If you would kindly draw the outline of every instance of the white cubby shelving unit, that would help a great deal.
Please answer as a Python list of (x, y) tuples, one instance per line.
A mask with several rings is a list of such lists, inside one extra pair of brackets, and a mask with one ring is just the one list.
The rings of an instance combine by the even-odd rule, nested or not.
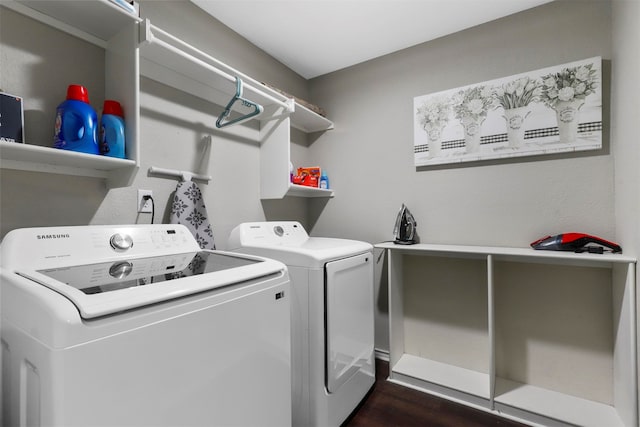
[[(2, 168), (104, 178), (110, 187), (126, 186), (130, 184), (140, 164), (139, 155), (139, 70), (137, 47), (139, 18), (107, 0), (75, 2), (54, 0), (42, 1), (21, 0), (17, 1), (8, 0), (1, 2), (3, 6), (105, 49), (105, 98), (118, 100), (122, 104), (125, 112), (126, 132), (126, 147), (127, 159), (120, 159), (56, 149), (51, 147), (49, 141), (34, 141), (29, 143), (27, 130), (27, 144), (0, 143), (0, 164)], [(55, 111), (46, 112), (53, 118)]]
[(375, 247), (385, 250), (388, 262), (390, 359), (389, 380), (406, 385), (487, 411), (534, 425), (553, 426), (638, 426), (638, 394), (635, 259), (621, 254), (582, 254), (515, 248), (419, 244), (406, 246), (382, 242)]
[(232, 126), (219, 130), (259, 142), (261, 146), (261, 199), (279, 199), (286, 196), (309, 197), (333, 197), (333, 191), (291, 184), (289, 173), (291, 126), (306, 133), (322, 132), (333, 128), (333, 123), (298, 103), (174, 36), (107, 0), (68, 1), (64, 0), (8, 0), (1, 2), (4, 6), (105, 49), (105, 98), (119, 100), (125, 110), (127, 159), (118, 159), (50, 148), (48, 141), (23, 144), (0, 143), (0, 164), (2, 168), (105, 178), (109, 187), (129, 186), (140, 166), (140, 123), (139, 87), (140, 75), (147, 77), (224, 107), (235, 93), (237, 76), (242, 80), (244, 97), (263, 106), (265, 111), (254, 118), (258, 126)]
[(291, 135), (291, 126), (306, 133), (326, 131), (333, 128), (332, 122), (276, 91), (153, 25), (150, 21), (146, 20), (140, 24), (140, 42), (141, 74), (147, 77), (218, 105), (225, 106), (235, 93), (235, 78), (239, 77), (243, 83), (244, 97), (264, 106), (264, 113), (256, 117), (259, 127), (243, 126), (235, 126), (222, 130), (259, 142), (261, 149), (261, 199), (280, 199), (286, 196), (307, 197), (332, 197), (334, 191), (295, 185), (290, 182), (289, 168)]

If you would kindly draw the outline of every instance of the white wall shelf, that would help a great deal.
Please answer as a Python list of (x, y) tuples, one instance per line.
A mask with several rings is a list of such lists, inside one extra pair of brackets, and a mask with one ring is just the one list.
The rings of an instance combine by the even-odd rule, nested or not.
[(145, 20), (140, 27), (141, 56), (142, 62), (141, 73), (145, 76), (224, 107), (235, 92), (235, 77), (242, 78), (245, 97), (265, 107), (265, 112), (256, 118), (262, 121), (279, 117), (283, 114), (291, 116), (291, 126), (308, 133), (328, 130), (333, 128), (333, 123), (297, 102), (251, 77), (175, 37)]
[(289, 183), (289, 128), (293, 126), (308, 133), (332, 129), (333, 125), (330, 121), (241, 72), (236, 70), (107, 0), (72, 2), (60, 0), (41, 1), (20, 0), (3, 2), (4, 6), (105, 49), (105, 98), (119, 100), (125, 111), (127, 159), (116, 159), (50, 148), (49, 141), (38, 141), (0, 146), (1, 168), (104, 178), (110, 187), (129, 186), (140, 166), (139, 151), (139, 76), (143, 75), (224, 107), (235, 93), (235, 78), (240, 77), (243, 83), (243, 96), (263, 106), (265, 111), (256, 118), (260, 125), (257, 131), (251, 126), (232, 126), (221, 131), (254, 139), (261, 144), (262, 158), (271, 159), (278, 155), (276, 170), (271, 165), (261, 168), (262, 198), (281, 198), (289, 195), (299, 197), (333, 197), (333, 191), (296, 186)]
[(128, 12), (124, 9), (107, 0), (102, 0), (71, 2), (67, 0), (7, 0), (2, 2), (3, 6), (42, 22), (92, 43), (106, 48), (110, 40), (133, 22), (139, 22), (140, 18)]
[(306, 133), (321, 132), (333, 129), (334, 125), (330, 120), (316, 113), (298, 102), (295, 102), (295, 108), (291, 116), (291, 126)]
[(243, 81), (244, 97), (263, 106), (265, 111), (254, 118), (261, 124), (257, 132), (243, 126), (233, 126), (220, 131), (234, 133), (257, 140), (261, 145), (261, 199), (280, 199), (286, 196), (303, 197), (333, 197), (334, 191), (291, 184), (289, 174), (290, 148), (290, 128), (294, 127), (307, 133), (325, 131), (333, 128), (333, 123), (300, 104), (239, 71), (227, 65), (208, 54), (184, 42), (145, 20), (140, 26), (140, 42), (141, 70), (142, 75), (218, 105), (222, 106), (226, 105), (235, 92), (235, 78), (239, 77)]
[[(105, 178), (109, 187), (129, 186), (139, 166), (139, 64), (137, 50), (137, 29), (139, 18), (107, 0), (98, 0), (82, 2), (74, 2), (54, 0), (44, 1), (21, 0), (17, 1), (3, 1), (2, 5), (45, 24), (101, 47), (105, 49), (105, 98), (119, 100), (125, 112), (126, 132), (126, 151), (128, 159), (116, 159), (103, 156), (91, 155), (52, 148), (49, 141), (36, 141), (24, 144), (4, 143), (0, 145), (0, 167), (4, 168), (62, 174)], [(54, 118), (55, 111), (45, 112)]]
[(3, 168), (65, 174), (71, 175), (109, 178), (111, 172), (126, 170), (135, 167), (135, 161), (131, 160), (89, 154), (33, 145), (5, 142), (1, 142), (0, 147), (0, 156)]
[(243, 73), (227, 65), (208, 54), (186, 43), (167, 32), (155, 26), (148, 20), (144, 20), (140, 27), (140, 54), (143, 61), (141, 74), (218, 105), (225, 106), (234, 94), (236, 89), (235, 82), (236, 76), (242, 80), (244, 97), (263, 106), (265, 111), (255, 119), (263, 120), (278, 118), (282, 113), (287, 115), (294, 110), (293, 101), (279, 93), (265, 86)]
[[(390, 349), (390, 380), (497, 414), (519, 419), (534, 425), (557, 426), (638, 426), (638, 379), (637, 362), (635, 258), (617, 254), (581, 254), (516, 248), (421, 244), (406, 246), (382, 243), (375, 246), (386, 250), (388, 264)], [(505, 326), (530, 321), (519, 307), (529, 307), (536, 302), (526, 299), (505, 311), (504, 302), (518, 303), (504, 296), (515, 286), (531, 295), (562, 288), (557, 297), (561, 315), (546, 306), (536, 309), (549, 315), (552, 327), (568, 327), (555, 322), (565, 322), (564, 298), (572, 298), (565, 293), (568, 288), (579, 293), (594, 292), (589, 301), (607, 305), (594, 308), (602, 313), (611, 313), (612, 330), (602, 342), (591, 343), (598, 353), (605, 349), (613, 370), (604, 369), (588, 355), (585, 360), (590, 361), (575, 372), (568, 369), (562, 372), (563, 381), (576, 384), (553, 386), (555, 378), (520, 381), (504, 375), (506, 371), (518, 377), (517, 367), (526, 370), (524, 377), (528, 377), (532, 365), (553, 366), (559, 361), (543, 351), (560, 347), (566, 349), (558, 357), (572, 363), (571, 350), (562, 345), (554, 347), (556, 336), (506, 336)], [(446, 306), (448, 311), (466, 307), (470, 300), (475, 306), (469, 310), (486, 315), (484, 320), (464, 320), (466, 313), (448, 316), (431, 313), (425, 315), (422, 323), (416, 321), (415, 291), (408, 288), (419, 286), (421, 294), (436, 299), (431, 307)], [(603, 389), (608, 391), (607, 403), (578, 392), (567, 392), (563, 387), (581, 390), (583, 382), (598, 389), (603, 370), (608, 377)], [(553, 274), (546, 276), (548, 269), (588, 275), (590, 284), (558, 282)], [(465, 366), (460, 360), (459, 350), (444, 349), (451, 342), (478, 354), (473, 355), (474, 363), (481, 360), (481, 366)], [(540, 352), (522, 350), (522, 346), (532, 341), (543, 342), (548, 346)], [(537, 271), (550, 283), (528, 282), (517, 274), (527, 275)], [(473, 334), (481, 337), (481, 350), (475, 349), (462, 324), (472, 330)], [(437, 343), (437, 333), (445, 322), (450, 322), (444, 340)], [(525, 351), (525, 357), (508, 345), (515, 339), (519, 351)], [(482, 287), (485, 300), (479, 300), (474, 292)], [(612, 299), (598, 300), (602, 288)], [(434, 329), (426, 334), (415, 333), (420, 327)], [(414, 342), (428, 336), (433, 342)], [(471, 274), (457, 276), (461, 270), (469, 270)], [(599, 372), (593, 379), (590, 367)], [(403, 272), (411, 268), (409, 277)], [(427, 276), (415, 278), (424, 272)], [(465, 283), (452, 283), (461, 279)], [(553, 299), (557, 295), (544, 295)], [(447, 293), (446, 288), (456, 288)], [(455, 300), (465, 300), (461, 305)]]
[(285, 197), (326, 198), (334, 197), (334, 191), (330, 189), (323, 189), (293, 184), (291, 181), (289, 164), (291, 157), (291, 129), (290, 122), (292, 118), (288, 117), (276, 123), (272, 122), (263, 122), (261, 128), (261, 134), (268, 135), (262, 138), (261, 153), (261, 199), (281, 199)]
[(294, 184), (290, 184), (286, 194), (289, 196), (304, 197), (308, 197), (312, 198), (317, 197), (333, 197), (333, 190), (317, 188)]

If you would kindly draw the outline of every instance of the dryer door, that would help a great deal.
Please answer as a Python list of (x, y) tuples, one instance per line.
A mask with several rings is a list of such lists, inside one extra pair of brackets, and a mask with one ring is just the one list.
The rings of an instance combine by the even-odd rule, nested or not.
[(325, 314), (326, 334), (326, 387), (330, 393), (335, 392), (359, 370), (371, 364), (374, 348), (374, 326), (373, 259), (372, 254), (368, 252), (360, 255), (327, 263), (325, 267), (325, 288), (326, 310)]

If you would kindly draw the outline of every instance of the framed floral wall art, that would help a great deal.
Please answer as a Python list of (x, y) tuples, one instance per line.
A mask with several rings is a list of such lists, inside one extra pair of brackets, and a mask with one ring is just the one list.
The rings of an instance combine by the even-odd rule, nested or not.
[(602, 58), (596, 57), (578, 61), (414, 98), (414, 154), (415, 166), (424, 166), (526, 156), (601, 149), (602, 145)]

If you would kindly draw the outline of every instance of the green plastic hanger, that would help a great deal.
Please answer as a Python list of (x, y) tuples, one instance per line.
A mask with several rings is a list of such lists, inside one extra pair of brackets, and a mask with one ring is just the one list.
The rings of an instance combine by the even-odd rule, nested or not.
[[(216, 121), (216, 127), (221, 128), (247, 120), (257, 115), (261, 114), (264, 110), (262, 106), (252, 101), (246, 99), (242, 97), (242, 80), (236, 76), (236, 93), (227, 105), (225, 109)], [(245, 115), (225, 122), (224, 120), (230, 116), (232, 107), (237, 101), (241, 102), (243, 106), (253, 108), (253, 111)]]

